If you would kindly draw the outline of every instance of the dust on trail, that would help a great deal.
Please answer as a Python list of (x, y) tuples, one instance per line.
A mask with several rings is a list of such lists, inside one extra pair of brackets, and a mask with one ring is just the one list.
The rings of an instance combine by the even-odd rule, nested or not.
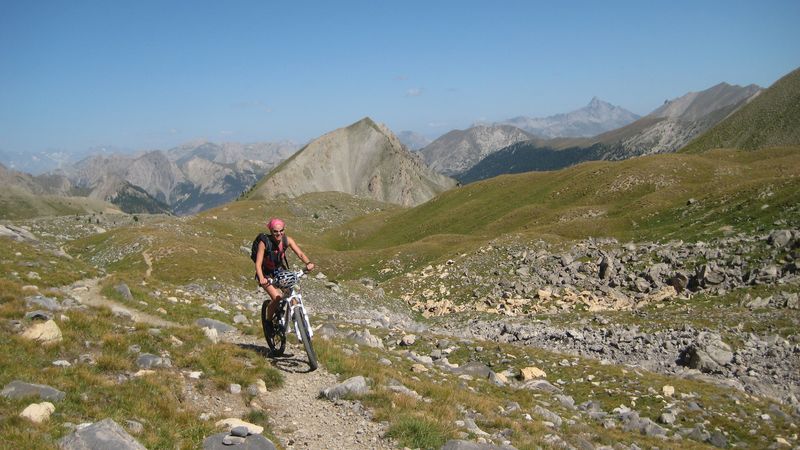
[(159, 327), (179, 327), (184, 326), (177, 323), (131, 308), (109, 299), (101, 294), (101, 281), (106, 278), (93, 278), (78, 281), (72, 285), (71, 294), (78, 301), (83, 304), (95, 307), (108, 307), (115, 313), (121, 313), (130, 316), (133, 321), (147, 324)]
[[(271, 363), (284, 375), (284, 386), (268, 391), (265, 395), (269, 419), (274, 433), (281, 441), (282, 446), (288, 449), (334, 449), (338, 450), (385, 449), (397, 448), (383, 436), (386, 430), (384, 426), (370, 420), (367, 413), (359, 402), (342, 400), (334, 401), (319, 397), (320, 391), (341, 382), (335, 375), (330, 373), (322, 365), (316, 370), (310, 373), (306, 355), (303, 348), (294, 335), (289, 335), (285, 356), (270, 358)], [(238, 334), (227, 335), (235, 344), (251, 346), (266, 346), (265, 340)]]

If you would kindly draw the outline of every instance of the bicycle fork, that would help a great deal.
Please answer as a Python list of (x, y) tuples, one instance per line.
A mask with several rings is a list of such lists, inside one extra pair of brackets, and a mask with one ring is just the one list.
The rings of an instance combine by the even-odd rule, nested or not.
[(313, 336), (313, 331), (310, 325), (307, 312), (301, 302), (294, 305), (290, 305), (287, 309), (287, 319), (292, 320), (294, 331), (300, 342), (303, 342), (303, 337), (299, 330), (297, 323), (294, 319), (294, 312), (296, 308), (300, 308), (303, 313), (303, 317), (305, 324), (307, 332), (308, 330), (309, 338)]

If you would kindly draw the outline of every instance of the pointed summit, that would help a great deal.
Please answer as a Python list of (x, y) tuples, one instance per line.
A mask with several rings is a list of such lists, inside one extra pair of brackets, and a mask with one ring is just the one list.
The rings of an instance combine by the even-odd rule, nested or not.
[(336, 191), (380, 201), (408, 206), (421, 204), (441, 192), (455, 186), (456, 181), (435, 172), (423, 164), (420, 159), (406, 150), (395, 135), (385, 126), (366, 117), (348, 126), (332, 131), (310, 143), (264, 178), (252, 194), (251, 198), (293, 197), (312, 192)]
[(587, 106), (571, 112), (542, 118), (518, 117), (500, 123), (516, 126), (534, 135), (546, 138), (569, 137), (586, 137), (593, 136), (624, 126), (637, 120), (639, 116), (621, 107), (610, 104), (595, 96), (590, 101)]

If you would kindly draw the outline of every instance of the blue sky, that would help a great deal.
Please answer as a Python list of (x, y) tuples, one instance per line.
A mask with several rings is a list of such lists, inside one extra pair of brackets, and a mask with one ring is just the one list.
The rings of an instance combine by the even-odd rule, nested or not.
[(396, 131), (411, 130), (433, 137), (480, 120), (497, 121), (520, 115), (540, 117), (585, 107), (593, 95), (639, 114), (649, 113), (665, 100), (720, 83), (768, 85), (800, 65), (800, 3), (796, 1), (614, 1), (602, 2), (468, 1), (340, 2), (208, 1), (37, 1), (0, 0), (0, 151), (78, 151), (106, 145), (135, 150), (168, 148), (195, 139), (244, 142), (291, 140), (302, 142), (369, 116)]

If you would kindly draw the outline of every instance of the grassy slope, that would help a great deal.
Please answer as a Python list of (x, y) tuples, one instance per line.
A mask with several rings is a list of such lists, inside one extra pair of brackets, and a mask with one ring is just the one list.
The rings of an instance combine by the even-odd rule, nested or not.
[(84, 214), (88, 212), (118, 212), (118, 209), (109, 203), (98, 200), (81, 197), (68, 197), (45, 195), (46, 196), (35, 195), (11, 188), (0, 191), (0, 219), (17, 220), (45, 216), (57, 216), (77, 214)]
[[(377, 249), (413, 242), (436, 235), (464, 235), (466, 239), (486, 239), (509, 233), (555, 234), (568, 238), (581, 238), (589, 236), (611, 236), (623, 239), (657, 239), (681, 231), (681, 238), (698, 238), (717, 225), (703, 219), (710, 215), (722, 226), (728, 225), (744, 229), (770, 223), (780, 212), (779, 205), (794, 205), (799, 200), (797, 175), (800, 170), (800, 147), (767, 150), (751, 154), (722, 149), (702, 155), (659, 155), (618, 162), (591, 162), (560, 171), (502, 176), (447, 192), (425, 204), (382, 220), (371, 218), (361, 219), (346, 229), (359, 234), (345, 239), (351, 249)], [(774, 207), (762, 210), (757, 195), (766, 189), (772, 192), (769, 201)], [(697, 206), (687, 209), (686, 204), (691, 197), (698, 200)], [(339, 230), (330, 237), (345, 241)], [(725, 210), (726, 206), (743, 205), (735, 211)]]
[(697, 153), (716, 148), (736, 148), (748, 150), (779, 146), (800, 145), (800, 69), (796, 69), (776, 82), (769, 88), (728, 118), (689, 144), (680, 151), (688, 153)]
[[(147, 248), (153, 259), (153, 275), (166, 282), (182, 284), (207, 278), (246, 284), (253, 269), (246, 250), (268, 217), (284, 217), (291, 234), (330, 277), (355, 280), (363, 276), (385, 279), (380, 269), (393, 267), (407, 271), (472, 250), (483, 243), (500, 237), (533, 239), (566, 240), (590, 237), (615, 237), (620, 240), (698, 240), (728, 232), (772, 228), (775, 221), (785, 219), (797, 224), (800, 199), (800, 147), (748, 152), (719, 150), (699, 155), (675, 154), (650, 156), (619, 162), (590, 162), (557, 172), (542, 172), (503, 176), (451, 190), (416, 208), (404, 209), (335, 193), (318, 193), (291, 200), (264, 201), (250, 200), (234, 202), (189, 218), (171, 219), (162, 223), (142, 224), (74, 242), (70, 251), (89, 258), (139, 243), (140, 247), (109, 267), (119, 273), (139, 277), (146, 269), (141, 252)], [(687, 206), (690, 197), (698, 201)]]

